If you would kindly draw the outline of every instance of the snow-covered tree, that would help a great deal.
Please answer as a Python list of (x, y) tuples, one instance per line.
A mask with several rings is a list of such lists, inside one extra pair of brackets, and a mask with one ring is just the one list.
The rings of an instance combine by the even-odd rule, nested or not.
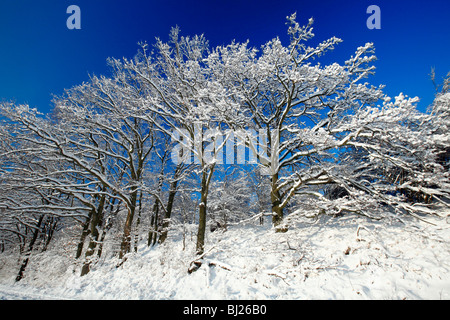
[(6, 142), (0, 156), (2, 158), (0, 178), (2, 182), (2, 194), (0, 198), (0, 206), (4, 215), (0, 221), (10, 226), (5, 230), (12, 231), (11, 226), (15, 224), (15, 232), (23, 242), (24, 250), (23, 262), (16, 280), (22, 279), (31, 254), (40, 238), (42, 242), (42, 250), (46, 250), (60, 218), (73, 222), (86, 216), (89, 209), (89, 201), (80, 196), (83, 188), (75, 178), (76, 172), (70, 163), (59, 158), (52, 148), (47, 148), (46, 141), (40, 139), (38, 134), (28, 128), (32, 123), (43, 130), (50, 129), (49, 123), (37, 115), (35, 110), (31, 110), (26, 106), (15, 106), (11, 104), (3, 104), (1, 111), (12, 120), (3, 123), (8, 129), (2, 132)]
[[(55, 107), (52, 114), (45, 116), (26, 105), (0, 103), (0, 146), (0, 244), (18, 242), (25, 253), (19, 279), (23, 274), (30, 254), (38, 240), (46, 248), (60, 218), (78, 224), (81, 232), (75, 258), (84, 256), (82, 275), (86, 274), (102, 252), (104, 240), (114, 221), (119, 257), (123, 258), (137, 246), (143, 221), (148, 221), (148, 245), (165, 242), (171, 221), (183, 224), (183, 235), (191, 224), (197, 226), (196, 254), (203, 258), (208, 221), (212, 227), (247, 219), (249, 214), (270, 215), (277, 231), (284, 231), (285, 213), (291, 211), (290, 220), (297, 215), (355, 213), (377, 218), (387, 211), (407, 212), (418, 217), (435, 212), (435, 204), (448, 207), (449, 195), (450, 105), (449, 78), (445, 79), (428, 113), (417, 111), (417, 98), (409, 98), (401, 94), (392, 99), (383, 93), (383, 86), (374, 87), (363, 80), (374, 72), (374, 47), (370, 42), (362, 46), (344, 63), (320, 64), (321, 57), (342, 41), (335, 36), (312, 47), (306, 43), (314, 36), (311, 18), (306, 26), (300, 26), (294, 14), (288, 17), (289, 42), (285, 44), (278, 38), (270, 40), (258, 50), (243, 42), (210, 48), (204, 36), (182, 37), (178, 28), (173, 28), (167, 43), (158, 39), (153, 50), (145, 43), (133, 59), (109, 59), (111, 76), (92, 76), (89, 81), (69, 89), (54, 99)], [(234, 151), (242, 147), (248, 149), (248, 158)], [(195, 202), (198, 214), (193, 218), (192, 207)]]
[(253, 146), (249, 146), (271, 178), (270, 200), (271, 199), (274, 225), (280, 224), (283, 218), (283, 210), (295, 194), (304, 193), (313, 194), (310, 190), (310, 186), (332, 183), (333, 178), (330, 172), (332, 159), (337, 149), (347, 146), (355, 138), (366, 133), (362, 129), (359, 116), (354, 117), (360, 110), (373, 105), (384, 95), (381, 90), (360, 81), (373, 72), (374, 68), (371, 64), (375, 59), (373, 52), (373, 45), (369, 43), (362, 47), (343, 65), (336, 63), (326, 66), (319, 64), (312, 64), (312, 60), (334, 48), (341, 40), (334, 37), (321, 43), (315, 47), (308, 47), (305, 42), (314, 36), (312, 29), (313, 20), (311, 18), (307, 26), (302, 27), (295, 21), (296, 15), (288, 17), (290, 43), (285, 47), (278, 37), (266, 43), (262, 48), (260, 53), (244, 44), (219, 47), (210, 58), (212, 64), (221, 66), (222, 80), (226, 89), (242, 98), (241, 102), (245, 107), (248, 121), (243, 124), (267, 132), (267, 156), (258, 152)]
[[(106, 207), (115, 199), (121, 202), (127, 210), (120, 253), (121, 258), (130, 251), (131, 241), (131, 227), (139, 200), (138, 195), (143, 186), (142, 178), (147, 158), (153, 146), (153, 130), (141, 120), (130, 115), (130, 109), (135, 108), (139, 102), (138, 88), (128, 85), (124, 78), (126, 74), (117, 72), (113, 79), (93, 77), (90, 82), (66, 91), (64, 96), (55, 98), (54, 119), (46, 119), (38, 116), (37, 112), (25, 106), (17, 106), (10, 104), (4, 104), (2, 110), (5, 115), (22, 126), (26, 136), (22, 137), (16, 134), (15, 139), (27, 139), (34, 149), (25, 150), (28, 155), (32, 152), (37, 153), (44, 162), (44, 166), (51, 162), (61, 163), (66, 166), (61, 169), (54, 169), (44, 176), (33, 180), (41, 188), (50, 187), (73, 196), (89, 208), (90, 213), (86, 214), (90, 241), (86, 254), (86, 259), (91, 257), (99, 240), (99, 228), (103, 221)], [(83, 273), (87, 273), (89, 264), (87, 263)], [(63, 210), (74, 210), (74, 208), (67, 207)]]
[[(450, 167), (449, 161), (450, 157), (449, 138), (448, 132), (450, 131), (450, 72), (449, 72), (441, 85), (436, 87), (437, 91), (435, 99), (430, 108), (431, 119), (428, 123), (432, 125), (432, 129), (429, 133), (433, 141), (435, 147), (438, 153), (437, 157), (440, 164), (449, 171)], [(435, 81), (434, 76), (432, 81)]]
[(257, 197), (253, 190), (248, 176), (248, 172), (237, 166), (229, 166), (226, 168), (220, 168), (216, 175), (219, 177), (212, 182), (212, 189), (208, 206), (209, 212), (210, 230), (222, 229), (226, 229), (228, 224), (249, 218), (250, 215), (255, 213), (252, 203), (257, 202)]
[[(353, 148), (364, 149), (371, 164), (364, 163), (370, 171), (391, 170), (389, 166), (410, 172), (409, 176), (428, 183), (439, 178), (442, 183), (440, 190), (445, 187), (445, 175), (439, 176), (440, 170), (424, 146), (430, 146), (430, 140), (426, 143), (425, 139), (442, 139), (434, 133), (425, 133), (427, 117), (418, 112), (415, 105), (416, 99), (406, 98), (401, 94), (393, 101), (383, 93), (382, 86), (375, 87), (362, 80), (374, 72), (372, 63), (375, 59), (373, 44), (368, 43), (361, 47), (342, 65), (335, 63), (329, 65), (313, 64), (313, 60), (333, 49), (342, 40), (333, 37), (314, 47), (307, 46), (306, 41), (313, 37), (312, 19), (302, 28), (296, 21), (296, 15), (292, 14), (288, 19), (290, 43), (285, 47), (278, 37), (266, 43), (259, 52), (245, 44), (233, 44), (215, 49), (208, 57), (208, 62), (220, 77), (222, 86), (242, 105), (238, 114), (248, 116), (234, 125), (266, 132), (267, 142), (266, 152), (260, 152), (251, 142), (247, 145), (271, 179), (270, 197), (272, 205), (273, 222), (276, 227), (282, 222), (284, 210), (293, 198), (302, 195), (315, 197), (319, 203), (327, 200), (317, 187), (333, 184), (339, 185), (352, 195), (352, 199), (333, 206), (338, 211), (345, 210), (368, 214), (380, 206), (381, 202), (412, 212), (417, 209), (405, 203), (400, 195), (389, 199), (387, 189), (395, 188), (393, 183), (375, 176), (361, 184), (356, 183), (368, 173), (364, 170), (353, 170), (355, 162), (337, 161), (339, 154)], [(410, 188), (416, 188), (411, 180)], [(409, 184), (403, 184), (400, 188), (405, 188)]]
[[(59, 114), (64, 114), (65, 121), (69, 121), (79, 135), (81, 139), (69, 141), (74, 145), (87, 157), (96, 162), (96, 169), (91, 174), (101, 182), (102, 193), (110, 199), (117, 198), (122, 202), (127, 211), (119, 256), (122, 257), (131, 250), (132, 236), (132, 227), (141, 199), (139, 195), (145, 188), (143, 177), (154, 145), (152, 125), (136, 116), (139, 112), (143, 112), (140, 88), (131, 82), (127, 73), (116, 64), (112, 63), (113, 71), (113, 78), (100, 77), (92, 77), (90, 82), (66, 91), (66, 95), (55, 100), (56, 107)], [(84, 168), (91, 172), (91, 167)]]
[[(141, 52), (132, 60), (124, 60), (124, 66), (135, 73), (141, 86), (147, 89), (147, 109), (158, 116), (161, 121), (155, 121), (153, 117), (145, 119), (153, 122), (160, 130), (167, 133), (187, 151), (175, 162), (193, 163), (197, 165), (200, 180), (199, 225), (197, 237), (197, 253), (202, 254), (204, 249), (207, 203), (210, 185), (216, 164), (224, 161), (220, 157), (220, 150), (224, 148), (227, 137), (221, 137), (220, 130), (228, 126), (230, 116), (235, 115), (239, 107), (233, 96), (229, 95), (205, 61), (208, 55), (208, 43), (203, 36), (187, 37), (179, 36), (179, 28), (173, 28), (170, 36), (170, 40), (167, 44), (158, 39), (156, 46), (156, 53), (148, 52), (147, 44), (143, 44)], [(213, 148), (207, 148), (211, 143)]]

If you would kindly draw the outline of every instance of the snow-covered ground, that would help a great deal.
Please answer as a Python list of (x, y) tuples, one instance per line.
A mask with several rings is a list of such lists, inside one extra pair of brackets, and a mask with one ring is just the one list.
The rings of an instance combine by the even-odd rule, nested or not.
[(89, 274), (83, 277), (79, 276), (80, 266), (74, 263), (68, 252), (74, 253), (75, 249), (53, 249), (33, 256), (25, 277), (20, 283), (13, 283), (18, 269), (18, 257), (6, 254), (0, 254), (0, 299), (238, 299), (450, 299), (450, 225), (448, 221), (431, 218), (438, 226), (430, 225), (410, 217), (392, 218), (376, 221), (357, 216), (333, 217), (321, 216), (318, 220), (305, 219), (290, 227), (286, 233), (277, 233), (268, 226), (246, 225), (230, 226), (227, 231), (210, 233), (202, 266), (190, 275), (187, 271), (191, 262), (195, 257), (193, 240), (187, 237), (184, 251), (182, 238), (174, 232), (164, 245), (147, 248), (144, 240), (137, 253), (129, 254), (127, 261), (117, 268), (115, 258), (104, 258), (97, 263)]

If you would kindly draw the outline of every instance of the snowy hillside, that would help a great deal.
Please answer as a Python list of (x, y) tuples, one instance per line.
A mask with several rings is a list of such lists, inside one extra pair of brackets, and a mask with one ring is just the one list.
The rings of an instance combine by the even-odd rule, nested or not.
[(173, 232), (164, 244), (148, 248), (143, 240), (137, 252), (129, 254), (128, 258), (120, 267), (116, 267), (118, 260), (106, 257), (95, 264), (89, 274), (80, 278), (80, 268), (67, 252), (74, 252), (69, 244), (64, 251), (55, 247), (33, 256), (25, 276), (20, 283), (13, 283), (19, 267), (18, 257), (4, 253), (0, 257), (0, 299), (237, 299), (450, 299), (450, 223), (428, 217), (436, 226), (409, 217), (389, 218), (377, 221), (358, 216), (350, 215), (342, 217), (321, 216), (316, 220), (305, 218), (285, 233), (275, 233), (271, 227), (254, 224), (230, 226), (227, 231), (208, 233), (204, 256), (201, 267), (191, 274), (187, 273), (191, 261), (195, 260), (195, 241), (187, 238), (185, 242)]

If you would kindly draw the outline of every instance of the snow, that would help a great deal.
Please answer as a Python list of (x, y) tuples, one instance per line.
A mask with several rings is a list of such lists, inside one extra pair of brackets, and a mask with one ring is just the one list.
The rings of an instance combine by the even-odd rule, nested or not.
[(72, 260), (69, 254), (74, 247), (67, 246), (64, 253), (62, 248), (51, 248), (46, 252), (33, 254), (24, 279), (18, 283), (14, 282), (18, 267), (18, 256), (6, 253), (0, 254), (0, 299), (165, 299), (219, 300), (252, 299), (264, 300), (287, 299), (450, 299), (450, 225), (443, 219), (433, 218), (434, 226), (410, 217), (392, 217), (377, 221), (360, 216), (350, 215), (336, 218), (323, 215), (315, 220), (306, 218), (291, 224), (286, 233), (276, 233), (272, 227), (253, 224), (229, 226), (227, 231), (218, 231), (207, 234), (206, 253), (201, 267), (189, 275), (187, 271), (191, 262), (195, 259), (195, 236), (191, 241), (187, 236), (184, 251), (182, 237), (176, 229), (170, 231), (168, 240), (164, 244), (148, 248), (143, 240), (137, 253), (128, 254), (128, 259), (120, 267), (116, 267), (118, 260), (114, 258), (102, 258), (85, 277), (80, 277), (80, 266)]

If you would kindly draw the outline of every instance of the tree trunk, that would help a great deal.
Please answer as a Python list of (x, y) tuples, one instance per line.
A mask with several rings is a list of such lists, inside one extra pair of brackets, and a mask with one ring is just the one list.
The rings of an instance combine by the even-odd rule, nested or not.
[(174, 180), (171, 184), (168, 199), (168, 201), (164, 218), (162, 226), (161, 234), (158, 241), (160, 244), (164, 242), (167, 238), (169, 225), (174, 201), (176, 193), (177, 193), (177, 188), (178, 180)]
[(18, 274), (16, 278), (16, 282), (20, 281), (23, 277), (24, 272), (26, 268), (35, 243), (38, 237), (43, 219), (45, 215), (41, 215), (39, 219), (35, 230), (34, 231), (32, 239), (30, 241), (29, 246), (25, 254), (25, 256), (21, 266)]
[(277, 227), (282, 223), (283, 219), (283, 209), (278, 205), (280, 205), (280, 201), (278, 200), (276, 200), (272, 202), (272, 222), (274, 227)]
[(139, 205), (138, 214), (136, 222), (136, 226), (135, 230), (136, 230), (134, 238), (134, 251), (137, 252), (138, 250), (138, 246), (139, 238), (140, 234), (139, 229), (141, 221), (142, 205), (142, 199), (143, 195), (141, 190), (139, 196)]
[(99, 236), (99, 232), (98, 227), (102, 224), (104, 206), (106, 198), (104, 194), (100, 200), (97, 210), (93, 210), (95, 211), (92, 217), (90, 225), (90, 240), (88, 248), (85, 254), (85, 262), (82, 268), (81, 275), (82, 276), (86, 275), (90, 270), (90, 266), (92, 262), (91, 257), (94, 253), (98, 242)]
[(206, 200), (202, 195), (201, 199), (202, 199), (200, 204), (199, 205), (199, 223), (197, 236), (196, 251), (197, 255), (199, 255), (203, 254), (204, 250), (205, 233), (206, 229)]
[(52, 239), (54, 232), (56, 229), (58, 223), (58, 219), (54, 217), (50, 217), (44, 239), (45, 240), (44, 245), (42, 249), (42, 252), (45, 252), (47, 249)]
[(280, 207), (281, 203), (281, 196), (279, 191), (277, 188), (278, 173), (272, 176), (271, 200), (272, 206), (272, 222), (274, 226), (275, 227), (279, 226), (281, 223), (283, 219), (283, 209)]
[(84, 245), (85, 240), (89, 233), (90, 232), (89, 227), (92, 217), (92, 216), (95, 211), (95, 209), (92, 209), (89, 213), (88, 217), (84, 224), (83, 223), (83, 228), (78, 245), (75, 259), (77, 259), (81, 256)]
[[(150, 229), (148, 235), (148, 246), (153, 245), (156, 243), (157, 237), (159, 213), (160, 198), (156, 197), (155, 196), (155, 201), (152, 212), (153, 212), (150, 225)], [(162, 164), (160, 175), (158, 180), (158, 184), (157, 193), (160, 197), (163, 183), (164, 169), (165, 156), (167, 154), (164, 154), (164, 155), (161, 159), (161, 166)]]
[(137, 190), (134, 190), (131, 195), (130, 204), (127, 204), (128, 212), (124, 228), (122, 240), (121, 247), (119, 254), (119, 259), (122, 259), (125, 255), (126, 254), (130, 252), (131, 246), (131, 239), (132, 223), (133, 221), (136, 208), (137, 196)]
[(119, 213), (120, 209), (121, 202), (119, 201), (116, 207), (115, 206), (116, 199), (114, 198), (111, 205), (110, 206), (109, 215), (107, 219), (104, 224), (101, 237), (99, 241), (99, 247), (97, 251), (97, 257), (100, 258), (102, 254), (104, 241), (107, 232), (111, 229), (114, 218)]
[(199, 207), (199, 223), (197, 236), (196, 251), (197, 255), (202, 255), (204, 251), (205, 237), (206, 228), (207, 210), (207, 200), (209, 184), (211, 180), (213, 173), (215, 164), (213, 164), (209, 171), (205, 167), (202, 173), (201, 194), (200, 202)]
[(157, 227), (159, 212), (159, 200), (157, 197), (153, 206), (152, 212), (152, 216), (150, 224), (150, 229), (148, 235), (148, 240), (147, 245), (149, 246), (154, 245), (156, 240), (157, 234)]

